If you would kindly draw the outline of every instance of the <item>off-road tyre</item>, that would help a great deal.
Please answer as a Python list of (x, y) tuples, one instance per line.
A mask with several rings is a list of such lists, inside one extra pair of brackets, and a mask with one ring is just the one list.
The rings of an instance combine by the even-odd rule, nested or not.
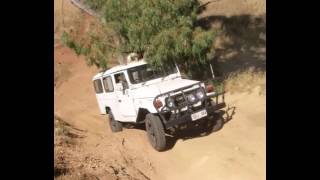
[(221, 111), (222, 112), (218, 112), (214, 114), (211, 126), (211, 132), (216, 132), (223, 128), (224, 123), (223, 112)]
[(158, 151), (162, 151), (165, 150), (166, 146), (166, 140), (164, 127), (159, 117), (155, 115), (151, 114), (147, 114), (146, 116), (145, 123), (147, 134), (149, 141), (153, 148)]
[(221, 130), (224, 124), (224, 121), (222, 117), (216, 117), (213, 123), (213, 128), (212, 126), (211, 132), (216, 132), (220, 130), (220, 128)]

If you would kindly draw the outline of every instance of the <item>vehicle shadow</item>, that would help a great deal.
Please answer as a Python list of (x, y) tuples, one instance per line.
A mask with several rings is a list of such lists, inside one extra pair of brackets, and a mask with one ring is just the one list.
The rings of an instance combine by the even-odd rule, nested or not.
[[(163, 151), (167, 151), (173, 148), (176, 143), (180, 138), (184, 141), (190, 139), (198, 138), (210, 135), (210, 134), (214, 133), (212, 130), (212, 126), (204, 126), (199, 124), (195, 124), (185, 129), (176, 131), (175, 133), (168, 133), (166, 134), (167, 146), (165, 150)], [(234, 107), (229, 107), (219, 115), (220, 116), (216, 118), (222, 118), (223, 120), (223, 126), (218, 130), (214, 132), (216, 132), (221, 130), (225, 124), (232, 120), (235, 113), (236, 107), (232, 106)], [(123, 127), (127, 129), (133, 129), (145, 131), (145, 125), (143, 124), (131, 124), (125, 123), (127, 124), (123, 124)]]
[(220, 129), (216, 131), (212, 131), (212, 127), (208, 126), (195, 125), (184, 130), (180, 130), (178, 131), (174, 134), (169, 134), (166, 136), (167, 140), (167, 147), (165, 151), (167, 151), (173, 148), (178, 140), (180, 139), (184, 141), (191, 139), (204, 137), (216, 132), (220, 131), (226, 123), (227, 123), (234, 118), (233, 117), (235, 114), (236, 107), (228, 107), (224, 112), (219, 115), (221, 116), (216, 118), (222, 118), (223, 120), (223, 125)]
[[(200, 17), (196, 22), (196, 26), (202, 27), (203, 29), (210, 30), (215, 34), (215, 38), (213, 46), (215, 52), (210, 56), (209, 61), (212, 66), (213, 71), (216, 77), (226, 78), (230, 75), (248, 71), (249, 70), (253, 70), (257, 72), (266, 72), (266, 14), (256, 15), (244, 14), (242, 15), (227, 16), (211, 15)], [(199, 65), (191, 78), (198, 80), (206, 80), (212, 76), (210, 69), (205, 62), (203, 65)]]

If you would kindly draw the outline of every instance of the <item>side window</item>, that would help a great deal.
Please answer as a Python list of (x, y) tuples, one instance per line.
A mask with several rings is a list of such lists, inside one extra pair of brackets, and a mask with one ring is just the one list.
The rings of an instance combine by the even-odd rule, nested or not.
[(104, 77), (103, 80), (104, 87), (106, 92), (113, 92), (114, 90), (113, 83), (112, 85), (112, 80), (110, 76), (106, 77)]
[(126, 79), (124, 73), (118, 73), (120, 74), (116, 74), (114, 75), (116, 83), (116, 84), (121, 83), (122, 84), (124, 89), (127, 89), (128, 88), (128, 84)]
[(98, 94), (103, 92), (102, 84), (100, 79), (95, 80), (93, 81), (94, 85), (95, 92)]
[(118, 73), (120, 74), (116, 74), (114, 75), (116, 83), (117, 85), (117, 83), (126, 82), (126, 79), (124, 73)]
[(133, 70), (129, 71), (131, 75), (132, 76), (129, 76), (130, 79), (132, 83), (136, 84), (137, 83), (141, 82), (141, 78), (138, 70), (134, 70), (132, 71)]

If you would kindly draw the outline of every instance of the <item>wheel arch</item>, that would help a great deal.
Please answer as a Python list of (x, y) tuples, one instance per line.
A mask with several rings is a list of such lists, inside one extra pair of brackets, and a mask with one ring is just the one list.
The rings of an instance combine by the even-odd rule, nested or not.
[(111, 109), (110, 107), (106, 106), (105, 109), (106, 114), (108, 114)]
[(139, 123), (140, 122), (144, 122), (146, 115), (150, 113), (148, 109), (144, 108), (139, 108), (138, 110), (136, 122)]

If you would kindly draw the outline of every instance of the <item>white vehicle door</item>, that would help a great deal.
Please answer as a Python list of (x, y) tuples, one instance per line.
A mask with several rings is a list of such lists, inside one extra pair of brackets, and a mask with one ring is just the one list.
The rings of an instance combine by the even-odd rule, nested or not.
[(115, 82), (116, 86), (115, 90), (118, 100), (119, 106), (119, 110), (121, 113), (123, 117), (123, 120), (121, 121), (135, 121), (137, 113), (134, 106), (133, 99), (130, 95), (129, 91), (127, 78), (123, 72), (122, 72), (114, 75)]
[(97, 79), (96, 78), (93, 82), (96, 95), (96, 98), (98, 102), (99, 109), (101, 114), (105, 114), (105, 94), (103, 90), (101, 78)]
[(120, 115), (118, 111), (118, 104), (117, 97), (115, 93), (114, 86), (114, 82), (113, 84), (112, 78), (109, 74), (108, 76), (104, 76), (102, 79), (104, 88), (104, 92), (105, 96), (103, 97), (104, 99), (104, 107), (108, 107), (111, 108), (112, 111), (114, 116), (118, 116)]

